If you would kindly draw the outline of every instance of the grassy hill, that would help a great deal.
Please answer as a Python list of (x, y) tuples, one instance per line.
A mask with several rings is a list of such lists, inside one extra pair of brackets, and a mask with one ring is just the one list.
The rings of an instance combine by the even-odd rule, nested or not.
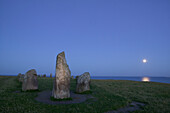
[[(170, 111), (170, 84), (160, 83), (149, 82), (149, 83), (133, 81), (119, 80), (92, 80), (91, 83), (91, 89), (93, 93), (91, 94), (97, 101), (90, 99), (85, 102), (77, 104), (61, 105), (50, 105), (41, 103), (34, 100), (34, 99), (37, 95), (38, 92), (15, 92), (17, 91), (21, 91), (21, 83), (18, 82), (17, 77), (4, 76), (0, 76), (0, 112), (5, 113), (20, 113), (24, 112), (24, 113), (28, 112), (33, 113), (47, 113), (51, 112), (64, 113), (101, 113), (109, 111), (118, 109), (126, 106), (133, 101), (141, 102), (146, 104), (146, 106), (142, 107), (142, 110), (135, 111), (135, 113), (169, 113)], [(38, 78), (38, 82), (40, 91), (48, 90), (52, 90), (53, 84), (53, 79), (55, 78)], [(75, 91), (76, 82), (75, 80), (71, 80), (71, 91)]]

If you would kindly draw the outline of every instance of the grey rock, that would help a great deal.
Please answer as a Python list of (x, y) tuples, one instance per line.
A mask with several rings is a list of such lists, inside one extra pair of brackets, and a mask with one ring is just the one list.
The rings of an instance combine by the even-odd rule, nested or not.
[(18, 76), (19, 78), (21, 75), (21, 73), (19, 73)]
[(43, 77), (46, 77), (46, 74), (43, 74)]
[(35, 69), (32, 69), (30, 70), (25, 74), (24, 79), (22, 85), (22, 91), (33, 90), (37, 90), (38, 89), (38, 85), (37, 74)]
[(55, 78), (53, 86), (52, 96), (57, 99), (69, 98), (70, 96), (70, 84), (71, 72), (68, 65), (67, 64), (65, 57), (65, 53), (63, 52), (61, 53), (60, 53), (57, 55), (56, 68)]
[(19, 82), (23, 82), (24, 78), (24, 74), (19, 73), (18, 76), (18, 78)]
[(76, 76), (77, 80), (76, 91), (77, 93), (81, 93), (87, 91), (91, 90), (90, 89), (90, 73), (88, 72), (86, 72), (81, 75), (77, 77)]
[(77, 80), (79, 76), (77, 74), (76, 79)]
[(50, 77), (52, 78), (52, 73), (50, 73)]

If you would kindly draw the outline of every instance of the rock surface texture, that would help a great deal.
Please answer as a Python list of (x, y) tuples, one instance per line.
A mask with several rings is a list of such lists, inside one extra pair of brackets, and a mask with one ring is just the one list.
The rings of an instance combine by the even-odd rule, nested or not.
[(24, 78), (24, 74), (19, 73), (18, 76), (18, 78), (19, 82), (23, 82)]
[(52, 73), (50, 73), (50, 77), (52, 78)]
[(55, 78), (53, 87), (52, 96), (57, 99), (62, 99), (71, 97), (70, 96), (70, 84), (71, 72), (68, 65), (67, 64), (65, 57), (65, 53), (63, 52), (61, 53), (60, 53), (57, 55), (56, 68)]
[(38, 85), (37, 74), (35, 69), (32, 69), (30, 70), (25, 74), (24, 79), (22, 85), (22, 91), (33, 90), (37, 90), (38, 89)]
[(78, 93), (82, 93), (82, 92), (90, 90), (90, 73), (88, 72), (86, 72), (84, 73), (78, 77), (77, 76), (77, 81), (76, 92)]
[(43, 77), (46, 77), (46, 74), (43, 74)]
[(19, 77), (23, 74), (19, 73), (18, 76)]

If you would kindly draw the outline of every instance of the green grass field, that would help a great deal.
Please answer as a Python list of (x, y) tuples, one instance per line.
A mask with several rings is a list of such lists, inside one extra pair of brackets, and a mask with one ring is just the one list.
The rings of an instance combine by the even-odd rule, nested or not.
[[(135, 101), (142, 102), (146, 104), (147, 105), (142, 108), (142, 110), (135, 111), (135, 113), (170, 113), (170, 84), (149, 82), (150, 83), (148, 83), (132, 81), (118, 80), (92, 80), (91, 83), (91, 91), (92, 91), (91, 95), (97, 99), (97, 101), (90, 99), (85, 102), (77, 104), (61, 105), (50, 105), (41, 103), (34, 100), (34, 99), (37, 95), (38, 92), (22, 92), (18, 93), (15, 91), (20, 91), (21, 89), (21, 84), (17, 81), (17, 77), (8, 77), (0, 76), (0, 113), (28, 113), (26, 112), (35, 113), (47, 113), (51, 112), (64, 113), (101, 113), (109, 111), (118, 109), (128, 105), (130, 102)], [(38, 78), (39, 88), (40, 91), (47, 90), (52, 90), (53, 84), (53, 78)], [(71, 80), (71, 91), (75, 91), (76, 84), (76, 80)]]

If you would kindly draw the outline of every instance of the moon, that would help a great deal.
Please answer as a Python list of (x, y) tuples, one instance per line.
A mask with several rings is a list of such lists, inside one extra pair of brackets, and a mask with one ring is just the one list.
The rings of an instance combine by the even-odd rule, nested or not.
[(145, 59), (143, 59), (143, 63), (146, 63), (148, 61)]
[(149, 77), (143, 77), (142, 80), (144, 82), (149, 82), (150, 81)]

